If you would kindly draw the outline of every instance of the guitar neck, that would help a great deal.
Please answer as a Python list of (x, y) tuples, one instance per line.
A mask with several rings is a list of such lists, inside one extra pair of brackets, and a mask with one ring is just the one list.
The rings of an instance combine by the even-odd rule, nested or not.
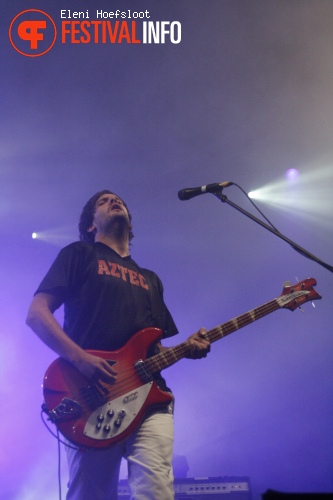
[[(204, 337), (211, 343), (212, 343), (257, 320), (273, 312), (281, 307), (277, 299), (275, 299), (263, 305), (249, 311), (237, 317), (206, 332)], [(190, 356), (191, 350), (188, 340), (176, 346), (164, 350), (158, 354), (151, 357), (145, 360), (145, 365), (152, 374), (162, 370), (174, 364), (183, 358)]]

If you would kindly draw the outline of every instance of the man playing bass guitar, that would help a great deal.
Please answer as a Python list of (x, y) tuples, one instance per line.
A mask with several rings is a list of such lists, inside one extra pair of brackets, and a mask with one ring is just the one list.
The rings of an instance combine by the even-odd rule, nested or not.
[[(79, 226), (80, 240), (62, 249), (38, 288), (29, 309), (27, 323), (42, 340), (87, 381), (95, 382), (104, 390), (104, 384), (116, 386), (119, 375), (116, 364), (88, 350), (117, 351), (126, 358), (126, 349), (121, 350), (142, 329), (155, 327), (161, 330), (163, 339), (178, 333), (173, 320), (163, 300), (163, 286), (157, 275), (151, 271), (140, 268), (130, 256), (130, 242), (133, 237), (131, 215), (126, 204), (120, 197), (108, 190), (95, 193), (82, 210)], [(137, 500), (170, 500), (174, 498), (172, 469), (173, 423), (172, 404), (161, 403), (145, 412), (135, 429), (111, 446), (97, 449), (104, 440), (87, 437), (88, 442), (95, 440), (98, 446), (72, 446), (67, 448), (69, 471), (69, 484), (67, 500), (116, 500), (120, 465), (123, 456), (127, 461), (131, 498)], [(204, 338), (205, 328), (188, 337), (189, 357), (194, 359), (206, 356), (210, 348), (209, 342)], [(160, 372), (154, 372), (154, 382), (163, 393), (171, 392)], [(63, 329), (52, 314), (64, 303), (64, 324)], [(158, 342), (153, 345), (147, 357), (165, 348)], [(72, 443), (79, 444), (75, 439), (69, 438)], [(121, 419), (113, 422), (121, 426)], [(108, 427), (104, 426), (103, 433), (108, 432)], [(58, 407), (54, 415), (61, 411)], [(87, 434), (95, 432), (88, 430)]]

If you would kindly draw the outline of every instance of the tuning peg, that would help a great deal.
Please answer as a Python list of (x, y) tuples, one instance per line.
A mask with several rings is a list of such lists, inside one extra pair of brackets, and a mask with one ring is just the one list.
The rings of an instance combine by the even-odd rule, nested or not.
[(312, 305), (315, 309), (316, 306), (314, 302), (312, 300), (311, 302)]
[(304, 311), (300, 305), (298, 308), (303, 314), (304, 312)]

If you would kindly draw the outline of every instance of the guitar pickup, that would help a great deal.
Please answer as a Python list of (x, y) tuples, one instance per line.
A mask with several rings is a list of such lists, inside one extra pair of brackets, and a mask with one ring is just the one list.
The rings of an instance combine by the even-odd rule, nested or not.
[(145, 383), (153, 381), (153, 376), (146, 364), (143, 360), (138, 360), (134, 365), (135, 368), (142, 381)]
[(80, 396), (89, 407), (92, 410), (94, 410), (107, 402), (108, 391), (106, 387), (102, 383), (98, 381), (97, 383), (90, 385), (86, 387), (82, 387), (80, 390)]

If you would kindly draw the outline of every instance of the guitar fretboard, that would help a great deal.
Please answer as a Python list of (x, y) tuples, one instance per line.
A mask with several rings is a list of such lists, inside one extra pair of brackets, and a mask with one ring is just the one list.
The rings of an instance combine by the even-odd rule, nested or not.
[[(206, 332), (205, 337), (210, 343), (214, 342), (255, 321), (271, 313), (280, 308), (279, 302), (275, 299), (263, 305), (249, 311), (237, 317)], [(168, 367), (185, 357), (190, 356), (191, 350), (189, 342), (185, 341), (177, 346), (163, 350), (162, 352), (147, 359), (144, 362), (151, 373), (155, 373)]]

